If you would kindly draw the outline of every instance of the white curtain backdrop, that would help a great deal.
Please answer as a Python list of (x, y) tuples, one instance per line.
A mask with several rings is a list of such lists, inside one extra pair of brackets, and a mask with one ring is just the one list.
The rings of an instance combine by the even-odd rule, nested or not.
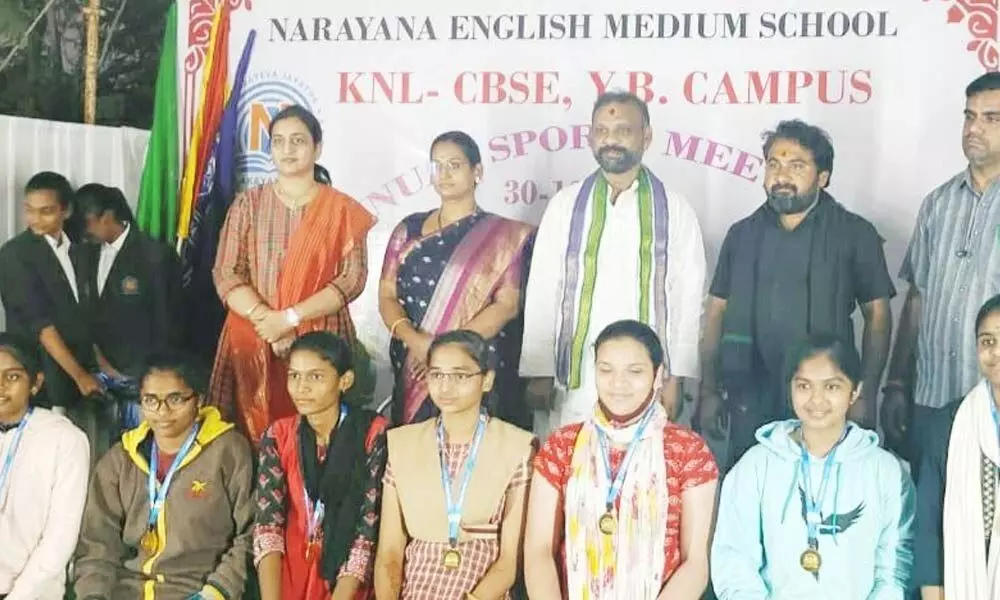
[[(24, 228), (20, 205), (23, 187), (33, 174), (46, 170), (58, 172), (66, 176), (74, 187), (93, 182), (121, 188), (135, 210), (145, 151), (149, 136), (148, 131), (138, 129), (106, 127), (48, 121), (0, 115), (0, 245), (18, 233)], [(4, 328), (3, 316), (0, 312), (0, 330)]]

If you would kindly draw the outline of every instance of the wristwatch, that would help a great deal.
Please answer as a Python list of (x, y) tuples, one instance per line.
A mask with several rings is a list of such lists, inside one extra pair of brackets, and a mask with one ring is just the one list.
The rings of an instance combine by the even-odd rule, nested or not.
[(293, 308), (289, 308), (285, 310), (285, 317), (289, 324), (293, 327), (298, 327), (301, 322), (301, 317), (297, 311)]

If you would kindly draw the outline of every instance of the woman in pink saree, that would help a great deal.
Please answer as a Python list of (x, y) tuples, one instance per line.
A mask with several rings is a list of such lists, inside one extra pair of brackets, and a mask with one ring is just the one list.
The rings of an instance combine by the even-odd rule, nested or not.
[(379, 310), (391, 337), (390, 356), (395, 376), (392, 417), (393, 424), (410, 424), (436, 415), (436, 409), (429, 399), (425, 378), (427, 351), (434, 336), (457, 329), (473, 330), (488, 340), (497, 384), (486, 406), (492, 415), (529, 429), (531, 425), (530, 413), (524, 405), (517, 371), (521, 339), (522, 295), (535, 229), (530, 225), (485, 212), (476, 204), (475, 191), (483, 172), (480, 150), (474, 140), (464, 132), (452, 131), (438, 136), (431, 145), (433, 184), (442, 201), (439, 209), (414, 214), (403, 219), (394, 230), (387, 247), (379, 288)]

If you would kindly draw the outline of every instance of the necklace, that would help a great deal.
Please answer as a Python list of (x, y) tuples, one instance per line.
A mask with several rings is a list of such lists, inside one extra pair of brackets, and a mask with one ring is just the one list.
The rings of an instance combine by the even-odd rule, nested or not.
[[(459, 218), (449, 222), (449, 225), (462, 220), (469, 216), (476, 214), (480, 210), (478, 206), (479, 205), (475, 205), (472, 211), (466, 215), (459, 217)], [(440, 232), (444, 227), (441, 214), (443, 210), (438, 209), (436, 216), (437, 226), (437, 231)]]
[(293, 196), (283, 189), (280, 183), (276, 183), (276, 189), (280, 198), (286, 206), (295, 209), (301, 208), (306, 202), (299, 202), (304, 199), (308, 199), (316, 188), (316, 183), (312, 182), (308, 188), (301, 194), (297, 196)]

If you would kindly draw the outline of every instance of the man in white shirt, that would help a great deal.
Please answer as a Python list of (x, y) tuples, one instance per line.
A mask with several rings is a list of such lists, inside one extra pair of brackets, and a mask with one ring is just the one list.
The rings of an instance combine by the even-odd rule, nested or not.
[(89, 451), (87, 437), (66, 418), (43, 408), (30, 408), (30, 401), (40, 390), (44, 378), (33, 342), (20, 339), (9, 333), (0, 333), (0, 597), (9, 600), (62, 600), (65, 592), (66, 569), (77, 542), (86, 498), (89, 473)]
[(679, 194), (668, 191), (641, 161), (653, 138), (647, 105), (633, 94), (610, 92), (599, 96), (593, 108), (590, 144), (600, 168), (582, 182), (562, 189), (549, 203), (538, 230), (526, 293), (524, 338), (520, 366), (521, 377), (530, 378), (526, 397), (536, 408), (535, 431), (539, 436), (566, 424), (582, 421), (590, 415), (596, 399), (593, 341), (601, 330), (616, 320), (631, 318), (650, 324), (660, 336), (667, 355), (667, 375), (660, 398), (672, 413), (678, 409), (682, 378), (697, 378), (699, 329), (703, 306), (706, 265), (701, 229), (693, 209)]

